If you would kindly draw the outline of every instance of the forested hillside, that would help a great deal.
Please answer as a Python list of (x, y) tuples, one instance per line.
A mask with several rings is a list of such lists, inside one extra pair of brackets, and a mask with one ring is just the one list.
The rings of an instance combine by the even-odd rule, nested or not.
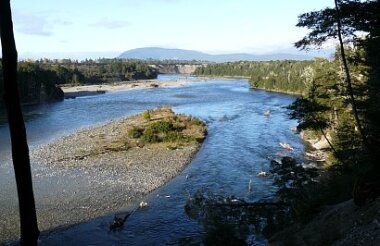
[(50, 60), (44, 59), (33, 62), (44, 70), (53, 72), (58, 75), (59, 80), (55, 83), (60, 84), (92, 84), (113, 82), (146, 79), (153, 79), (157, 77), (157, 71), (149, 66), (147, 62), (133, 61), (126, 61), (118, 59), (111, 59), (85, 60), (80, 62), (69, 60)]
[[(294, 111), (293, 116), (300, 121), (299, 129), (329, 139), (330, 160), (328, 170), (330, 175), (335, 176), (334, 183), (339, 179), (341, 183), (336, 184), (332, 191), (336, 192), (335, 198), (346, 196), (347, 199), (353, 197), (356, 205), (362, 205), (380, 195), (379, 169), (380, 117), (379, 105), (380, 101), (380, 62), (379, 58), (380, 50), (380, 31), (379, 21), (380, 5), (379, 1), (367, 1), (363, 2), (355, 1), (337, 1), (334, 9), (327, 8), (323, 10), (307, 13), (300, 16), (298, 26), (310, 28), (310, 34), (295, 44), (298, 48), (303, 48), (322, 45), (326, 40), (338, 37), (340, 42), (335, 57), (330, 66), (320, 66), (317, 70), (312, 84), (306, 96), (297, 100), (291, 107)], [(356, 36), (357, 32), (366, 32), (363, 36)], [(346, 191), (344, 187), (351, 187)]]
[[(30, 103), (34, 104), (44, 101), (59, 100), (63, 100), (63, 91), (56, 86), (65, 84), (76, 85), (107, 83), (143, 79), (152, 79), (157, 77), (157, 71), (146, 63), (135, 61), (125, 61), (114, 59), (87, 60), (80, 62), (69, 60), (54, 60), (43, 59), (35, 61), (22, 61), (18, 63), (18, 84), (22, 103), (26, 104)], [(0, 94), (2, 94), (3, 86), (0, 86)], [(2, 70), (0, 65), (0, 73), (2, 76)], [(0, 76), (0, 83), (2, 83), (2, 79)]]
[(329, 67), (330, 61), (323, 59), (317, 59), (310, 61), (294, 61), (290, 60), (282, 61), (254, 62), (243, 61), (239, 62), (214, 64), (208, 64), (197, 69), (194, 73), (194, 75), (210, 76), (221, 76), (244, 77), (248, 78), (253, 89), (254, 88), (290, 93), (301, 94), (306, 94), (311, 84), (316, 72), (316, 69), (322, 64)]

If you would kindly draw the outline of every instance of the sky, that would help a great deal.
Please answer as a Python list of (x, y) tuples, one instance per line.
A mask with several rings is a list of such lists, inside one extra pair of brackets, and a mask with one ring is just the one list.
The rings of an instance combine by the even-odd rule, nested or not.
[(201, 51), (213, 54), (220, 54), (241, 52), (259, 54), (294, 51), (293, 44), (307, 34), (307, 30), (296, 27), (298, 14), (333, 6), (333, 0), (180, 0), (66, 0), (62, 1), (52, 0), (11, 0), (17, 49), (21, 58), (71, 58), (75, 59), (109, 57), (118, 56), (121, 52), (131, 49), (145, 47), (158, 47), (187, 49)]

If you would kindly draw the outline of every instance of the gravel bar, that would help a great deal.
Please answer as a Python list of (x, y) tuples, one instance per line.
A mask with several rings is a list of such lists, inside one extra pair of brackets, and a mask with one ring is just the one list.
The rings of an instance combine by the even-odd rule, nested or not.
[[(37, 213), (40, 231), (44, 231), (59, 227), (71, 225), (86, 221), (90, 219), (124, 210), (133, 209), (146, 195), (175, 177), (188, 165), (199, 148), (200, 143), (192, 142), (175, 149), (168, 148), (163, 144), (150, 144), (143, 147), (134, 146), (126, 150), (116, 151), (93, 151), (102, 142), (111, 141), (113, 137), (122, 134), (126, 126), (138, 123), (139, 117), (131, 116), (113, 121), (105, 125), (81, 130), (73, 134), (64, 137), (31, 152)], [(0, 236), (0, 242), (16, 239), (19, 235), (18, 213), (13, 206), (8, 208), (2, 208), (1, 212), (9, 215), (1, 221), (0, 226), (4, 229)]]

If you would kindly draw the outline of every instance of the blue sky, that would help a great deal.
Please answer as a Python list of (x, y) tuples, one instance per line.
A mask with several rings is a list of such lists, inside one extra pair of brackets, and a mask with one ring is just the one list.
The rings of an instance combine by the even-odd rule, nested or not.
[(101, 0), (66, 0), (62, 1), (46, 0), (12, 0), (14, 26), (17, 46), (20, 56), (24, 58), (29, 57), (35, 58), (42, 57), (58, 58), (111, 57), (129, 49), (150, 46), (190, 49), (213, 53), (222, 53), (243, 52), (260, 54), (271, 52), (283, 52), (292, 49), (292, 45), (306, 34), (307, 30), (295, 27), (298, 15), (305, 12), (321, 9), (333, 5), (333, 0), (274, 0), (270, 1), (260, 0)]

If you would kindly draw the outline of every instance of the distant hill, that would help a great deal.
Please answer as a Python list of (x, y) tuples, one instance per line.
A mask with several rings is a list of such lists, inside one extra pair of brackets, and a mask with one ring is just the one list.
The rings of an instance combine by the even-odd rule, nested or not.
[(158, 60), (196, 60), (200, 61), (221, 62), (231, 62), (244, 60), (247, 61), (259, 61), (282, 60), (288, 59), (291, 60), (310, 60), (315, 57), (311, 55), (296, 54), (286, 53), (277, 53), (261, 55), (257, 55), (244, 53), (229, 54), (225, 54), (213, 55), (197, 51), (180, 49), (170, 49), (155, 47), (147, 47), (145, 48), (139, 48), (126, 51), (121, 54), (118, 58), (127, 59), (140, 59), (145, 60), (149, 59)]

